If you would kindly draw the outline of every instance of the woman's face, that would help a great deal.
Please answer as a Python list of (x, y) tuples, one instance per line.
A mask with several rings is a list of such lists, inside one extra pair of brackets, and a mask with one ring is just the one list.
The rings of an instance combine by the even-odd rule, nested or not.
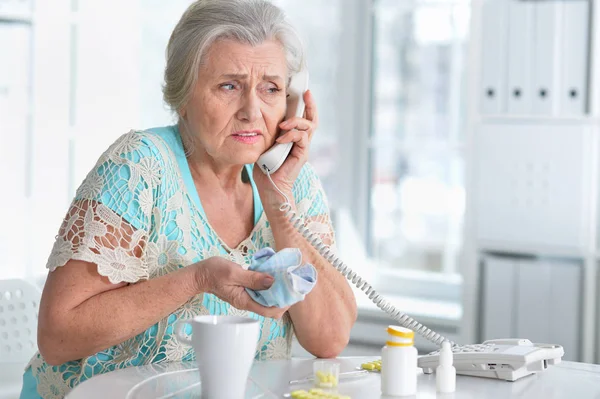
[(199, 67), (198, 79), (190, 100), (181, 111), (185, 129), (194, 137), (195, 143), (218, 163), (237, 165), (253, 163), (274, 143), (279, 125), (285, 115), (286, 103), (286, 86), (287, 67), (284, 48), (276, 41), (267, 41), (255, 47), (230, 40), (218, 40), (209, 49), (206, 55), (204, 64)]

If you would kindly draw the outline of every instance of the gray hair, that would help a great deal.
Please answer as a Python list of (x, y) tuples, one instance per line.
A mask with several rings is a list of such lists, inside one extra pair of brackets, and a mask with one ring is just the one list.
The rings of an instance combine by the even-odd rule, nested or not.
[(190, 5), (183, 15), (173, 31), (168, 44), (166, 57), (167, 61), (164, 75), (163, 96), (165, 101), (176, 114), (186, 104), (197, 81), (198, 68), (204, 61), (204, 56), (211, 45), (218, 39), (230, 39), (256, 46), (268, 40), (276, 40), (280, 42), (286, 53), (288, 77), (302, 69), (305, 63), (303, 46), (299, 37), (294, 29), (286, 20), (282, 10), (266, 0), (198, 0)]

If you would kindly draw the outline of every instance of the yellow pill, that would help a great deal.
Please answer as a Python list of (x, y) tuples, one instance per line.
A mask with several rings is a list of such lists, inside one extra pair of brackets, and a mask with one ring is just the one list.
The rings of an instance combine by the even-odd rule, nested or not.
[(309, 393), (314, 394), (322, 394), (323, 392), (323, 390), (322, 389), (314, 388), (309, 390)]
[(307, 392), (303, 390), (295, 390), (290, 393), (291, 397), (295, 399), (302, 399), (305, 395)]
[(361, 368), (368, 370), (373, 370), (375, 366), (369, 363), (363, 363), (361, 366)]

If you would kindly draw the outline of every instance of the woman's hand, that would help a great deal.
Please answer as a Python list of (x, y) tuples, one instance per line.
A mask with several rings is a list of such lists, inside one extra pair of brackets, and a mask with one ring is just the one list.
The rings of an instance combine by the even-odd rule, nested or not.
[[(305, 104), (304, 118), (294, 117), (284, 121), (279, 124), (280, 129), (286, 132), (276, 139), (276, 143), (286, 143), (293, 142), (294, 144), (287, 158), (283, 164), (271, 177), (276, 185), (285, 193), (291, 193), (293, 185), (303, 166), (308, 161), (310, 143), (314, 132), (317, 128), (318, 124), (318, 115), (316, 105), (311, 92), (308, 89), (303, 96)], [(260, 193), (264, 193), (267, 190), (273, 190), (272, 185), (265, 174), (255, 166), (253, 175), (255, 182)]]
[(224, 258), (215, 256), (195, 264), (196, 269), (195, 274), (198, 287), (198, 292), (206, 292), (214, 295), (238, 309), (250, 311), (263, 316), (277, 319), (281, 318), (288, 308), (268, 307), (264, 307), (252, 299), (245, 289), (260, 290), (268, 289), (274, 283), (274, 278), (268, 274), (253, 271), (245, 270), (239, 265)]

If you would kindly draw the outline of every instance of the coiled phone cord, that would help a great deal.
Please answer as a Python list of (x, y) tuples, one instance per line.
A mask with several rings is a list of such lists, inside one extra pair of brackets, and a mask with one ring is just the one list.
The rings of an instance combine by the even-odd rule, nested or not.
[(296, 230), (331, 264), (348, 280), (365, 293), (374, 304), (390, 316), (402, 326), (416, 332), (428, 340), (441, 347), (443, 341), (449, 341), (453, 347), (454, 343), (438, 333), (423, 325), (399, 310), (379, 294), (368, 282), (363, 279), (332, 252), (329, 246), (323, 243), (321, 239), (307, 228), (302, 220), (293, 209), (288, 197), (278, 188), (272, 179), (270, 173), (265, 166), (264, 170), (268, 178), (280, 195), (284, 196), (285, 202), (279, 208), (285, 215)]

